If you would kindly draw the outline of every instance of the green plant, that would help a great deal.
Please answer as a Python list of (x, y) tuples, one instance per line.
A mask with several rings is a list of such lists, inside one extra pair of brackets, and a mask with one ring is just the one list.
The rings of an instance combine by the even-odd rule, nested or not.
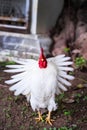
[(32, 116), (37, 116), (37, 113), (36, 112), (32, 112)]
[(74, 110), (72, 109), (70, 110), (64, 110), (64, 115), (67, 116), (71, 116), (74, 112)]
[(60, 130), (74, 130), (71, 128), (69, 128), (65, 126), (57, 129)]
[(7, 65), (11, 65), (16, 63), (13, 61), (2, 61), (4, 62), (0, 62), (0, 66), (3, 67), (5, 67)]
[(67, 110), (68, 111), (64, 111), (64, 115), (66, 116), (70, 116), (71, 115), (71, 111)]
[(75, 125), (73, 126), (70, 128), (69, 128), (65, 126), (58, 128), (58, 130), (76, 130), (77, 128), (77, 126)]
[(25, 126), (21, 125), (20, 128), (20, 130), (25, 130)]
[(10, 106), (7, 107), (9, 108), (4, 108), (3, 111), (5, 114), (6, 118), (10, 118), (11, 116), (10, 110)]
[(45, 130), (58, 130), (58, 129), (54, 127), (55, 128), (48, 128), (50, 129), (44, 128), (42, 129)]
[(64, 97), (65, 96), (63, 92), (62, 94), (59, 95), (59, 99), (62, 100)]
[(21, 98), (19, 96), (15, 96), (14, 98), (14, 102), (15, 102)]
[(21, 111), (27, 111), (28, 110), (27, 106), (23, 106), (21, 109), (23, 110)]
[(43, 130), (47, 130), (47, 128), (43, 128)]
[(75, 62), (76, 67), (80, 69), (82, 69), (82, 68), (87, 66), (87, 63), (86, 58), (85, 60), (82, 56), (80, 57), (76, 57)]
[(83, 96), (79, 93), (76, 94), (76, 99), (75, 99), (78, 104), (80, 102), (80, 98)]
[(70, 48), (66, 47), (65, 49), (64, 47), (64, 52), (67, 52), (65, 53), (70, 52)]
[(82, 95), (79, 93), (77, 93), (76, 96), (78, 98), (80, 98)]
[(83, 101), (87, 100), (87, 96), (84, 96), (83, 100), (85, 100)]
[(74, 75), (74, 70), (73, 72), (69, 72), (69, 75)]
[(33, 130), (34, 129), (33, 126), (29, 126), (29, 130)]
[(12, 101), (13, 100), (12, 96), (9, 95), (7, 98), (8, 100)]

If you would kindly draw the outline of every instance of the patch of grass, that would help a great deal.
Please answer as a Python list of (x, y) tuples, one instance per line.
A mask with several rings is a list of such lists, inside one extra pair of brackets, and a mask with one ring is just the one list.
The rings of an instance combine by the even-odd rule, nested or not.
[(83, 69), (83, 67), (87, 67), (87, 63), (86, 58), (85, 60), (82, 56), (80, 57), (76, 57), (75, 62), (76, 67), (80, 69)]
[(9, 118), (12, 116), (10, 114), (6, 112), (6, 117)]
[(59, 130), (76, 130), (77, 128), (77, 126), (75, 125), (70, 128), (65, 126), (60, 128), (57, 129)]
[(27, 109), (28, 111), (27, 106), (23, 106), (22, 109), (22, 111), (27, 111)]
[(60, 130), (72, 130), (72, 128), (69, 128), (65, 126), (57, 129)]
[(26, 115), (27, 112), (28, 114), (28, 110), (27, 106), (22, 106), (21, 110), (22, 108), (22, 112), (20, 112), (24, 115)]
[(43, 120), (41, 121), (43, 122), (47, 121), (46, 120), (47, 115), (45, 114), (43, 114), (42, 117)]
[(14, 96), (14, 101), (16, 102), (21, 98), (19, 96)]
[(65, 49), (64, 47), (64, 52), (67, 52), (65, 53), (70, 52), (70, 48), (66, 47)]
[(58, 130), (58, 129), (54, 127), (55, 128), (48, 128), (50, 129), (44, 128), (42, 129), (45, 130)]
[(25, 126), (21, 125), (20, 128), (20, 130), (25, 130), (26, 129)]
[(37, 116), (37, 113), (36, 112), (32, 112), (32, 116)]
[(73, 76), (74, 74), (74, 70), (73, 72), (68, 72), (70, 73), (68, 74)]
[(33, 130), (34, 129), (33, 126), (29, 126), (29, 130)]
[(87, 123), (87, 117), (82, 117), (84, 118), (80, 118), (79, 120), (76, 121), (79, 123)]
[(13, 100), (12, 96), (9, 95), (7, 98), (8, 100), (12, 101)]
[(70, 110), (66, 110), (65, 112), (64, 110), (64, 115), (66, 116), (70, 116), (71, 115), (71, 111)]
[(76, 96), (78, 98), (82, 97), (83, 96), (79, 93), (77, 93)]
[(13, 61), (3, 61), (5, 62), (0, 62), (0, 66), (3, 67), (7, 66), (5, 65), (10, 65), (17, 64)]
[(57, 97), (56, 95), (56, 100), (55, 98), (56, 102), (60, 101), (64, 98), (65, 94), (63, 93), (59, 94)]
[(8, 108), (4, 108), (3, 111), (5, 114), (6, 118), (10, 118), (11, 117), (10, 110), (11, 110), (9, 105)]
[(84, 101), (87, 100), (87, 96), (84, 96), (83, 99)]
[(78, 94), (77, 92), (75, 101), (78, 103), (80, 102), (80, 98), (83, 96), (79, 93)]
[(65, 110), (63, 111), (65, 116), (71, 116), (74, 112), (74, 110), (72, 109), (70, 110)]

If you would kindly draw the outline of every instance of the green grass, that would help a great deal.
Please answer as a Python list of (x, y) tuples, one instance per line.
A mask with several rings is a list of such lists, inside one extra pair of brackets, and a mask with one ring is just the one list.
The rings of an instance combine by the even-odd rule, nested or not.
[(65, 53), (70, 52), (70, 48), (66, 47), (65, 49), (64, 47), (64, 51)]
[(86, 58), (85, 60), (82, 56), (80, 57), (76, 57), (75, 60), (75, 64), (77, 68), (82, 69), (83, 67), (87, 67), (87, 63)]
[(65, 126), (57, 129), (60, 130), (77, 130), (77, 125), (73, 125), (73, 126), (69, 128), (70, 127)]
[(79, 103), (82, 96), (80, 93), (77, 93), (75, 97), (76, 97), (75, 100), (78, 104)]
[(25, 130), (26, 129), (25, 126), (21, 125), (20, 128), (20, 130)]
[(0, 66), (3, 67), (5, 67), (7, 65), (12, 65), (16, 63), (13, 61), (3, 61), (5, 62), (0, 62)]
[(66, 110), (65, 112), (64, 110), (64, 115), (66, 116), (70, 116), (71, 115), (71, 111), (70, 110)]
[(87, 100), (87, 96), (84, 96), (83, 99), (85, 102)]

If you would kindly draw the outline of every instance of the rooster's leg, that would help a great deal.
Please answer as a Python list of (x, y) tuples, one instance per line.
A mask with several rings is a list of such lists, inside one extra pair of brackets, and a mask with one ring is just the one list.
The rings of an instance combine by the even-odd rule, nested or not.
[(42, 116), (39, 110), (38, 112), (38, 117), (34, 119), (38, 122), (41, 121), (43, 121)]
[(48, 115), (46, 119), (46, 123), (50, 124), (52, 127), (52, 121), (55, 121), (51, 119), (51, 112), (49, 110)]

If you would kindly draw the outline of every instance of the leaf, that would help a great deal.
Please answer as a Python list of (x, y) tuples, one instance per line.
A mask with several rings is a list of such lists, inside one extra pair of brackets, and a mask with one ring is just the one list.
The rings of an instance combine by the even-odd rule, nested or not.
[(80, 88), (84, 88), (84, 85), (83, 84), (79, 84), (78, 83), (77, 88), (82, 89)]
[(76, 101), (72, 98), (66, 98), (62, 100), (64, 103), (69, 103), (67, 104), (71, 103), (74, 103)]

